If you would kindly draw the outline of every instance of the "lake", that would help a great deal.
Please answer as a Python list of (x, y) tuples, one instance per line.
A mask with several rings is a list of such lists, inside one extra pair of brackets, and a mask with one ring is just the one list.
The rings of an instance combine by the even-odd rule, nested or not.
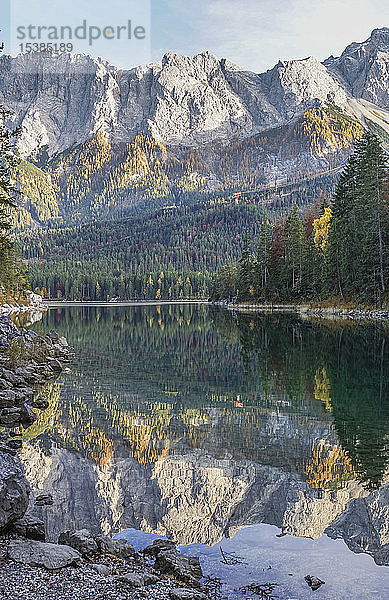
[(135, 545), (153, 534), (170, 536), (201, 557), (205, 573), (223, 578), (226, 598), (247, 598), (238, 588), (252, 582), (276, 582), (278, 598), (309, 598), (312, 592), (302, 578), (310, 572), (327, 582), (315, 593), (325, 600), (384, 599), (389, 595), (389, 385), (389, 353), (388, 326), (344, 320), (324, 321), (283, 314), (244, 314), (202, 304), (167, 304), (150, 306), (77, 306), (52, 308), (33, 328), (40, 333), (54, 328), (76, 348), (76, 358), (69, 371), (43, 390), (51, 405), (25, 433), (26, 443), (22, 456), (33, 490), (53, 494), (54, 505), (37, 509), (45, 521), (49, 539), (54, 539), (65, 529), (81, 528), (128, 537)]

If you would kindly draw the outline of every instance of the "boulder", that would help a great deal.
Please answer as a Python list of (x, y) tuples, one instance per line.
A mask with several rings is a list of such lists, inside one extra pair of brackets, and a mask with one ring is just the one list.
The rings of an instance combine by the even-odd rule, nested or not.
[(0, 409), (0, 426), (13, 427), (17, 426), (21, 423), (22, 417), (22, 411), (20, 407), (14, 407), (11, 406)]
[(81, 554), (86, 557), (95, 555), (98, 551), (98, 547), (97, 543), (90, 532), (85, 529), (74, 531), (66, 531), (60, 534), (58, 540), (58, 544), (70, 546), (76, 550)]
[(132, 588), (143, 587), (146, 585), (145, 582), (145, 578), (143, 574), (137, 573), (127, 573), (127, 574), (115, 577), (117, 578), (114, 578), (127, 586)]
[(79, 566), (82, 561), (80, 553), (75, 549), (65, 545), (60, 545), (33, 540), (18, 539), (14, 540), (10, 540), (8, 546), (8, 557), (12, 560), (16, 562), (32, 566), (43, 567), (52, 570), (63, 568), (72, 565)]
[(199, 587), (199, 581), (203, 575), (198, 557), (188, 557), (181, 554), (175, 549), (160, 551), (157, 555), (154, 568), (161, 573), (174, 575), (178, 579), (188, 583), (194, 587)]
[(35, 505), (38, 506), (50, 506), (54, 504), (54, 502), (51, 494), (41, 494), (35, 497)]
[(11, 532), (16, 534), (21, 537), (32, 539), (36, 540), (45, 541), (45, 527), (44, 522), (40, 519), (31, 515), (25, 515), (24, 517), (14, 522), (11, 527)]
[(49, 404), (48, 400), (44, 397), (41, 396), (39, 397), (29, 401), (29, 405), (34, 408), (41, 409), (39, 410), (44, 410), (48, 408)]
[(58, 360), (54, 358), (48, 357), (47, 359), (49, 367), (56, 373), (58, 373), (62, 371), (62, 367), (63, 368), (61, 364)]
[(2, 376), (2, 378), (11, 384), (16, 385), (20, 384), (23, 380), (21, 377), (17, 376), (14, 372), (9, 370), (3, 369)]
[(22, 517), (27, 509), (30, 490), (29, 486), (23, 471), (19, 463), (12, 456), (0, 452), (0, 531), (14, 521)]
[(117, 556), (121, 558), (131, 558), (135, 556), (135, 551), (133, 547), (127, 540), (123, 539), (112, 539), (102, 535), (93, 536), (98, 546), (99, 552), (103, 554), (111, 554)]
[(6, 443), (8, 447), (12, 449), (17, 450), (22, 448), (23, 442), (21, 438), (10, 438), (12, 439), (7, 439)]
[(59, 339), (60, 337), (58, 333), (54, 330), (50, 330), (47, 334), (47, 337), (52, 340), (55, 341)]
[(375, 562), (379, 565), (389, 565), (389, 544), (386, 544), (382, 546), (373, 554)]
[(146, 547), (143, 551), (145, 555), (156, 557), (161, 551), (174, 549), (177, 543), (170, 540), (162, 539), (155, 539), (152, 544)]
[(10, 386), (10, 382), (9, 382), (4, 379), (0, 378), (0, 390), (5, 390), (9, 388)]

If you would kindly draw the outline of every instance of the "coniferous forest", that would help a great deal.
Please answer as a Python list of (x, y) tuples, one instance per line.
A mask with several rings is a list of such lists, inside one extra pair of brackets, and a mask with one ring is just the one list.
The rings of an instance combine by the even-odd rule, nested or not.
[(335, 298), (341, 302), (355, 302), (379, 305), (386, 299), (389, 280), (389, 206), (387, 158), (378, 138), (373, 133), (366, 133), (357, 143), (355, 149), (340, 177), (331, 201), (324, 200), (301, 213), (295, 204), (288, 216), (273, 223), (263, 218), (258, 237), (245, 236), (241, 255), (238, 261), (229, 263), (220, 269), (210, 285), (210, 299), (215, 300), (251, 301), (255, 302), (318, 301)]

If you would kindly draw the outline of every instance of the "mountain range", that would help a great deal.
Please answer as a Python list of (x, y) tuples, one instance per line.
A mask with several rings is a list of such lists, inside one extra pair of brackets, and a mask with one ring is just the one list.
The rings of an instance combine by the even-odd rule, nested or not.
[(368, 128), (378, 134), (385, 144), (389, 143), (389, 28), (374, 29), (367, 41), (350, 44), (338, 58), (330, 57), (322, 63), (312, 57), (278, 62), (272, 69), (259, 74), (248, 71), (206, 52), (190, 57), (168, 52), (159, 62), (122, 71), (101, 59), (84, 55), (32, 53), (0, 59), (0, 103), (11, 112), (10, 123), (21, 128), (18, 147), (22, 160), (15, 178), (20, 182), (23, 201), (19, 215), (19, 225), (41, 226), (92, 215), (112, 217), (127, 211), (142, 200), (160, 198), (169, 205), (183, 192), (224, 192), (231, 189), (259, 190), (265, 186), (280, 186), (324, 174), (335, 177), (349, 155), (353, 142)]

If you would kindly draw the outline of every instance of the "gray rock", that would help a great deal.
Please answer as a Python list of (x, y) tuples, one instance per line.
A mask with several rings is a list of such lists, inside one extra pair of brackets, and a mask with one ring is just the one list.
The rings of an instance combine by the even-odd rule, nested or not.
[(308, 575), (304, 577), (304, 578), (307, 583), (312, 590), (315, 591), (321, 587), (321, 585), (325, 584), (326, 583), (315, 576)]
[(111, 575), (110, 574), (110, 570), (107, 565), (95, 563), (97, 564), (92, 564), (90, 565), (93, 570), (100, 575), (105, 576)]
[(13, 523), (11, 527), (11, 531), (19, 536), (27, 538), (36, 540), (45, 541), (45, 527), (44, 522), (40, 519), (31, 515), (26, 515)]
[(174, 575), (178, 579), (186, 582), (195, 587), (199, 587), (199, 581), (203, 575), (198, 557), (190, 557), (182, 555), (176, 549), (160, 551), (157, 555), (154, 568), (161, 573)]
[(138, 573), (126, 573), (128, 574), (118, 576), (114, 579), (121, 582), (127, 586), (132, 588), (143, 587), (146, 585), (145, 578), (146, 577), (142, 574)]
[(77, 550), (68, 546), (49, 543), (33, 540), (16, 539), (18, 540), (10, 540), (8, 546), (8, 554), (9, 558), (16, 562), (33, 566), (42, 566), (48, 569), (58, 569), (72, 565), (79, 566), (81, 563), (81, 556)]
[(39, 408), (37, 409), (43, 410), (47, 409), (49, 407), (49, 403), (47, 399), (43, 397), (39, 397), (35, 399), (30, 401), (29, 400), (29, 405), (35, 408)]
[(55, 372), (59, 372), (62, 371), (62, 366), (60, 362), (57, 359), (49, 357), (47, 358), (49, 367)]
[(16, 385), (20, 383), (21, 379), (20, 377), (19, 377), (12, 371), (4, 369), (2, 374), (2, 378), (9, 382), (11, 384), (12, 384)]
[(22, 517), (26, 511), (28, 504), (30, 489), (23, 471), (18, 462), (9, 455), (0, 452), (0, 530), (2, 530), (14, 521)]
[(15, 456), (17, 455), (17, 451), (11, 447), (8, 446), (8, 445), (0, 443), (0, 452), (10, 454), (11, 456)]
[(58, 340), (60, 337), (58, 333), (54, 330), (50, 330), (47, 334), (47, 337), (54, 341)]
[(92, 556), (98, 552), (98, 545), (90, 532), (85, 529), (74, 531), (66, 531), (60, 534), (58, 539), (58, 543), (63, 545), (67, 545), (75, 549), (79, 552), (84, 556)]
[(161, 551), (174, 549), (176, 546), (176, 542), (169, 540), (162, 539), (154, 540), (152, 544), (146, 547), (143, 551), (144, 554), (151, 556), (156, 557)]
[(199, 591), (191, 589), (185, 588), (174, 588), (169, 592), (169, 596), (171, 600), (207, 600), (207, 596), (203, 593)]
[(9, 447), (16, 450), (21, 448), (23, 444), (23, 443), (22, 439), (18, 438), (11, 438), (13, 439), (8, 439), (6, 443), (8, 447)]
[(389, 565), (389, 544), (386, 544), (382, 546), (375, 552), (374, 557), (376, 564), (381, 565)]
[(99, 552), (106, 554), (111, 554), (123, 558), (129, 558), (135, 556), (135, 551), (133, 547), (127, 540), (123, 539), (113, 539), (102, 535), (93, 536), (97, 544)]
[(40, 506), (49, 506), (54, 504), (53, 499), (51, 494), (41, 494), (35, 497), (35, 505)]

